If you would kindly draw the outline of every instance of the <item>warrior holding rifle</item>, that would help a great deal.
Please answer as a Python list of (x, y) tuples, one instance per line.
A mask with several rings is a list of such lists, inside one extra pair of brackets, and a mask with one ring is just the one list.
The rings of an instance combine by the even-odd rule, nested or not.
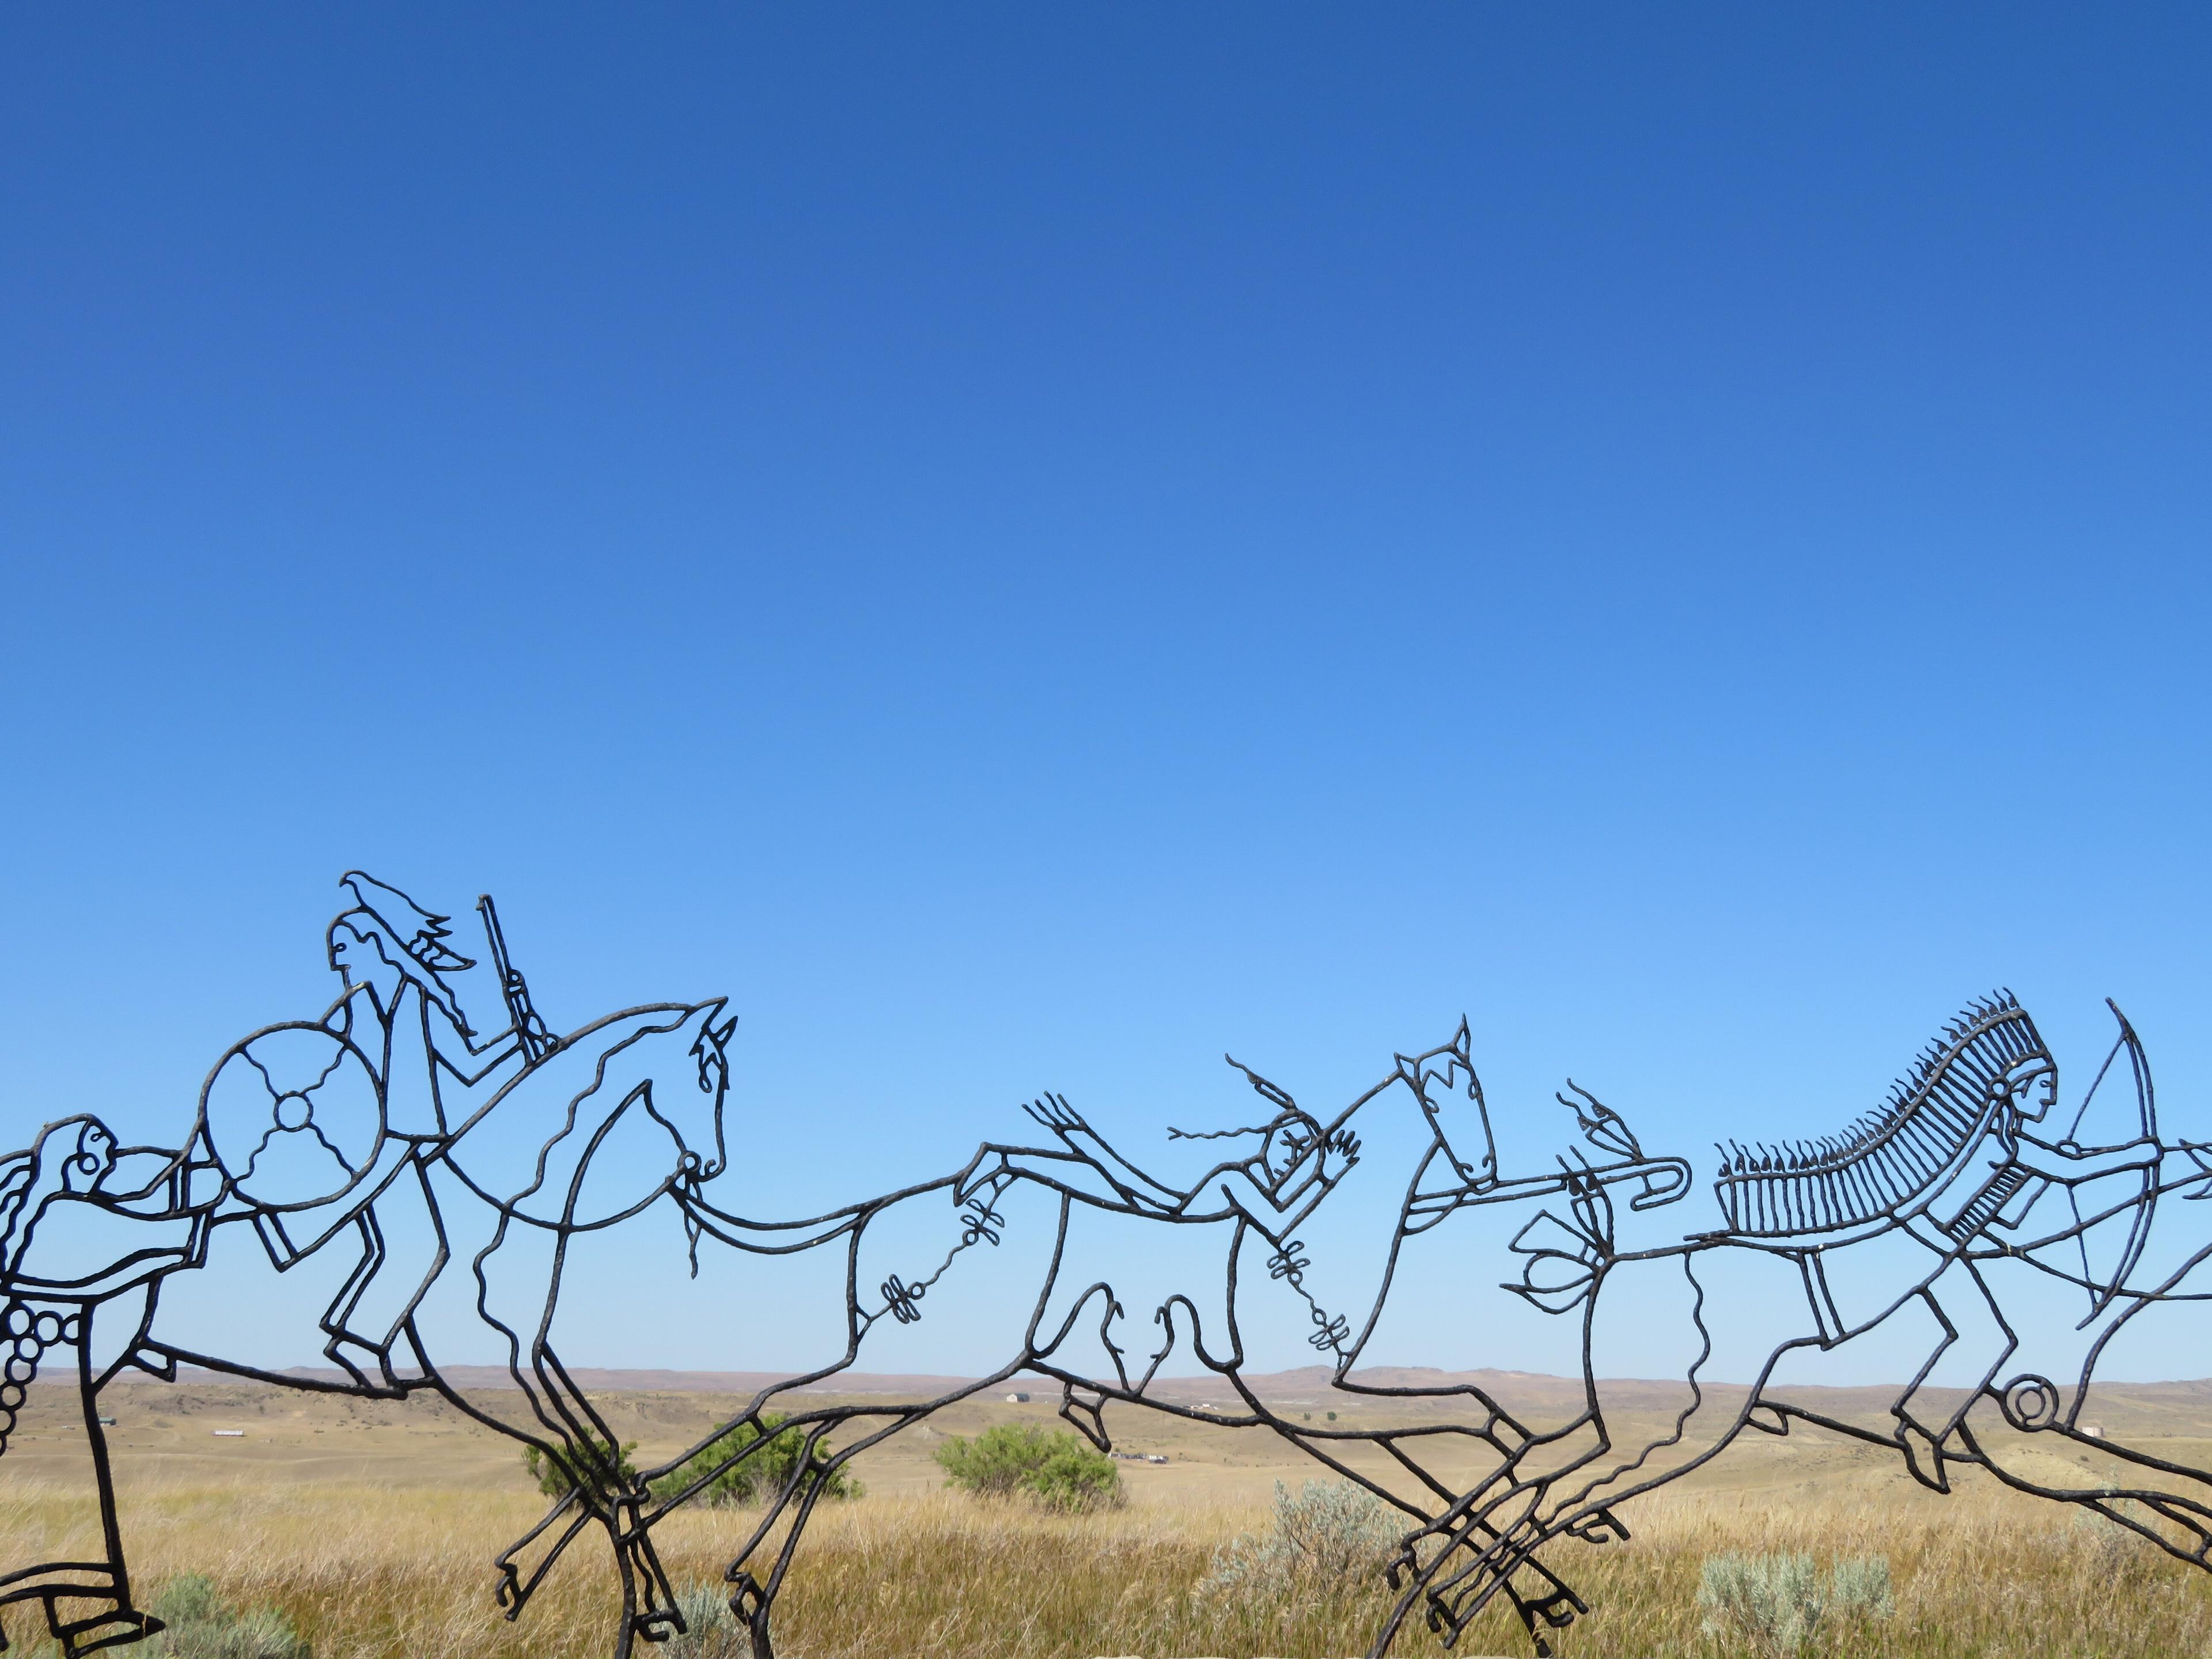
[(319, 1021), (271, 1027), (233, 1048), (210, 1078), (203, 1105), (211, 1150), (248, 1210), (274, 1264), (283, 1272), (351, 1227), (359, 1236), (362, 1255), (325, 1314), (325, 1355), (369, 1392), (405, 1392), (422, 1375), (394, 1352), (423, 1296), (448, 1259), (447, 1236), (430, 1170), (477, 1104), (557, 1048), (512, 962), (489, 896), (478, 902), (507, 1023), (489, 1036), (473, 1029), (454, 982), (476, 963), (451, 947), (449, 918), (425, 910), (401, 891), (356, 870), (340, 879), (354, 902), (327, 928), (328, 960), (345, 988)]

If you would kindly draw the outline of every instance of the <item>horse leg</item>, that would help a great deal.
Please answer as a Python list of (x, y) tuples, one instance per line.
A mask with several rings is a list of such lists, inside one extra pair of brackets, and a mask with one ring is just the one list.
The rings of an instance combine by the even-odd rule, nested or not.
[[(666, 1576), (636, 1515), (637, 1499), (622, 1498), (599, 1517), (606, 1529), (621, 1589), (622, 1611), (616, 1634), (612, 1659), (632, 1659), (638, 1638), (657, 1645), (684, 1628)], [(572, 1527), (560, 1542), (564, 1545), (578, 1528)]]
[[(1978, 1465), (2005, 1486), (2026, 1494), (2090, 1509), (2177, 1558), (2202, 1569), (2212, 1569), (2212, 1503), (2170, 1488), (2154, 1486), (2126, 1486), (2118, 1484), (2118, 1471), (2112, 1480), (2086, 1488), (2046, 1485), (2039, 1469), (2033, 1476), (2016, 1473), (1980, 1441), (1972, 1424), (1962, 1424), (1954, 1433), (1961, 1449), (1954, 1454), (1959, 1461)], [(2007, 1421), (2017, 1431), (2057, 1433), (2075, 1443), (2136, 1468), (2203, 1484), (2212, 1478), (2206, 1471), (2175, 1463), (2024, 1413), (2013, 1399), (2001, 1398)], [(2179, 1539), (2160, 1531), (2149, 1516), (2183, 1534)], [(2043, 1383), (2047, 1397), (2056, 1401), (2056, 1390)]]
[[(1539, 1552), (1561, 1534), (1597, 1544), (1628, 1535), (1614, 1511), (1619, 1503), (1676, 1478), (1717, 1455), (1742, 1429), (1756, 1399), (1725, 1419), (1706, 1399), (1698, 1378), (1712, 1350), (1703, 1317), (1705, 1287), (1682, 1261), (1665, 1269), (1685, 1273), (1694, 1299), (1689, 1311), (1699, 1346), (1685, 1378), (1686, 1396), (1668, 1434), (1644, 1443), (1617, 1444), (1590, 1360), (1597, 1352), (1599, 1290), (1615, 1289), (1610, 1272), (1594, 1287), (1585, 1338), (1586, 1412), (1554, 1433), (1529, 1437), (1492, 1479), (1461, 1500), (1445, 1522), (1431, 1529), (1443, 1543), (1395, 1605), (1373, 1652), (1378, 1659), (1414, 1607), (1425, 1600), (1431, 1629), (1455, 1642), (1479, 1613), (1503, 1592), (1517, 1609), (1538, 1656), (1551, 1652), (1545, 1630), (1563, 1628), (1588, 1606), (1537, 1560)], [(1679, 1465), (1653, 1468), (1650, 1460), (1669, 1447), (1683, 1453)], [(1512, 1581), (1527, 1570), (1546, 1581), (1526, 1595)], [(1524, 1465), (1546, 1452), (1559, 1459), (1539, 1473)]]
[(636, 1582), (633, 1565), (623, 1549), (619, 1522), (611, 1515), (606, 1522), (622, 1591), (622, 1614), (617, 1630), (612, 1659), (631, 1659), (639, 1623)]
[(650, 1538), (651, 1522), (639, 1516), (641, 1499), (629, 1498), (617, 1505), (614, 1533), (619, 1570), (624, 1579), (627, 1616), (632, 1632), (655, 1644), (684, 1631), (684, 1621), (677, 1608), (675, 1593)]
[[(1540, 1659), (1552, 1652), (1544, 1631), (1565, 1628), (1589, 1608), (1585, 1601), (1537, 1559), (1537, 1552), (1563, 1528), (1545, 1526), (1526, 1512), (1501, 1526), (1480, 1515), (1466, 1517), (1403, 1600), (1400, 1621), (1416, 1599), (1426, 1602), (1425, 1623), (1449, 1645), (1454, 1643), (1501, 1592), (1511, 1601)], [(1544, 1583), (1535, 1594), (1524, 1594), (1513, 1581), (1523, 1571), (1534, 1572)], [(1474, 1558), (1444, 1571), (1462, 1550)]]
[[(668, 1583), (637, 1512), (642, 1492), (624, 1469), (619, 1445), (611, 1429), (568, 1374), (544, 1337), (544, 1328), (533, 1346), (532, 1368), (544, 1394), (545, 1407), (562, 1421), (573, 1471), (581, 1478), (576, 1491), (580, 1499), (586, 1486), (599, 1494), (588, 1506), (606, 1528), (622, 1591), (622, 1613), (614, 1659), (628, 1659), (638, 1635), (656, 1644), (681, 1626)], [(571, 1527), (538, 1570), (538, 1577), (578, 1528)]]
[[(771, 1628), (771, 1613), (805, 1529), (830, 1478), (832, 1468), (812, 1464), (813, 1444), (810, 1440), (805, 1462), (756, 1530), (745, 1550), (731, 1565), (726, 1578), (737, 1587), (730, 1601), (732, 1612), (750, 1633), (751, 1659), (775, 1659)], [(799, 1499), (784, 1540), (764, 1584), (743, 1568), (744, 1561), (795, 1498)]]
[[(1501, 1589), (1512, 1601), (1540, 1656), (1551, 1651), (1537, 1622), (1553, 1629), (1564, 1628), (1589, 1607), (1565, 1583), (1535, 1559), (1535, 1552), (1550, 1536), (1533, 1518), (1556, 1474), (1526, 1477), (1516, 1472), (1517, 1457), (1411, 1538), (1389, 1574), (1393, 1589), (1400, 1588), (1401, 1572), (1410, 1568), (1412, 1576), (1377, 1633), (1369, 1659), (1383, 1659), (1414, 1607), (1426, 1601), (1426, 1624), (1451, 1644)], [(1511, 1582), (1525, 1568), (1543, 1581), (1540, 1591), (1526, 1595)], [(1425, 1535), (1442, 1541), (1425, 1565), (1418, 1559), (1419, 1545)]]
[[(494, 1598), (509, 1623), (519, 1619), (528, 1601), (569, 1544), (593, 1517), (592, 1510), (574, 1489), (558, 1500), (538, 1522), (495, 1557), (494, 1565), (498, 1578)], [(526, 1576), (519, 1557), (574, 1510), (574, 1515)]]

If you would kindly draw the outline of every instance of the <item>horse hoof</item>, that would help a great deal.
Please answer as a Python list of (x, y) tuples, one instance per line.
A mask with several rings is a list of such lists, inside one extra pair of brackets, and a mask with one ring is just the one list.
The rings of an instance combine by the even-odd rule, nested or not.
[(143, 1640), (167, 1629), (165, 1622), (147, 1613), (126, 1607), (100, 1618), (88, 1625), (73, 1628), (60, 1638), (60, 1651), (65, 1659)]
[(1894, 1438), (1904, 1455), (1909, 1473), (1919, 1483), (1935, 1492), (1948, 1494), (1950, 1491), (1943, 1454), (1939, 1443), (1917, 1425), (1905, 1421), (1900, 1424)]
[(681, 1615), (672, 1607), (639, 1615), (633, 1619), (631, 1627), (634, 1635), (653, 1644), (665, 1644), (673, 1638), (685, 1633), (686, 1627)]

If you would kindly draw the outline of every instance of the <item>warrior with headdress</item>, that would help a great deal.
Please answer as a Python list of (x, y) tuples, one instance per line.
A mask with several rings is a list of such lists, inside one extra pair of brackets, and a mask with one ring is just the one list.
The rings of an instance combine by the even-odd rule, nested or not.
[[(2135, 1035), (2122, 1019), (2122, 1036), (2144, 1091), (2140, 1133), (2105, 1146), (2078, 1144), (2079, 1120), (2060, 1137), (2041, 1132), (2058, 1095), (2058, 1065), (2029, 1016), (2008, 991), (1969, 1006), (1923, 1054), (1883, 1106), (1832, 1137), (1771, 1146), (1726, 1145), (1716, 1189), (1729, 1225), (1711, 1240), (1757, 1244), (1797, 1261), (1826, 1346), (1863, 1332), (1916, 1295), (1926, 1303), (1946, 1333), (1936, 1352), (1896, 1407), (1897, 1437), (1917, 1476), (1942, 1487), (1942, 1444), (2011, 1354), (2015, 1341), (1978, 1264), (1996, 1257), (2015, 1256), (2049, 1268), (2037, 1255), (2055, 1239), (2020, 1243), (2029, 1212), (2045, 1193), (2130, 1172), (2145, 1176), (2146, 1208), (2160, 1152)], [(1840, 1248), (1900, 1231), (1936, 1255), (1941, 1263), (1899, 1302), (1854, 1309), (1830, 1282), (1826, 1258)], [(1988, 1369), (1958, 1404), (1939, 1403), (1928, 1382), (1936, 1362), (1971, 1329), (1989, 1355)], [(2147, 1214), (2103, 1295), (2107, 1302), (2131, 1268)]]

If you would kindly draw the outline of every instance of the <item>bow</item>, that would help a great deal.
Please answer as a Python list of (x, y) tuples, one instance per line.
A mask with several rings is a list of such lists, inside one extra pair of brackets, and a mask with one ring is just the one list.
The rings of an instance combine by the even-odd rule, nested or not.
[[(2084, 1328), (2100, 1316), (2123, 1291), (2145, 1248), (2159, 1191), (2159, 1169), (2155, 1160), (2135, 1171), (2141, 1188), (2133, 1200), (2129, 1234), (2109, 1278), (2100, 1283), (2091, 1268), (2078, 1187), (2069, 1185), (2068, 1195), (2075, 1225), (2075, 1239), (2081, 1258), (2082, 1282), (2089, 1290), (2091, 1310), (2076, 1328)], [(2143, 1139), (2157, 1144), (2157, 1124), (2154, 1087), (2144, 1049), (2130, 1023), (2114, 1001), (2106, 1000), (2120, 1030), (2069, 1127), (2066, 1140), (2073, 1144), (2098, 1090), (2123, 1052), (2126, 1054), (2136, 1090), (2138, 1133)]]

